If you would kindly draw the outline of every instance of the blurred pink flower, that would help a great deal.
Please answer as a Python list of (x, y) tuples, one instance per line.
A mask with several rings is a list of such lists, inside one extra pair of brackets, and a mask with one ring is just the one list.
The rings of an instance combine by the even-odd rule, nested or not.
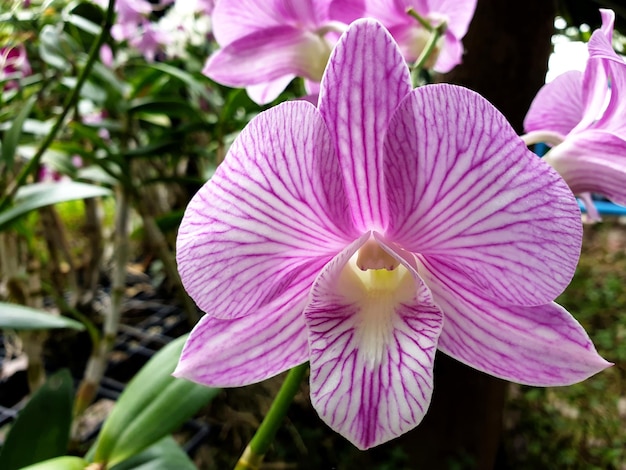
[[(0, 48), (0, 81), (4, 81), (10, 78), (22, 78), (31, 74), (32, 70), (27, 56), (25, 47), (21, 44), (14, 46), (7, 46)], [(9, 90), (17, 88), (19, 86), (17, 80), (9, 80), (4, 83), (4, 90)]]
[[(331, 0), (304, 0), (297, 2), (286, 0), (218, 0), (213, 11), (212, 19), (214, 36), (220, 46), (219, 50), (212, 54), (206, 62), (203, 73), (216, 82), (233, 87), (245, 87), (250, 97), (260, 105), (273, 101), (297, 75), (313, 82), (320, 82), (332, 49), (340, 34), (347, 26), (343, 23), (334, 21), (330, 15)], [(362, 9), (346, 0), (346, 8), (355, 14)]]
[(626, 205), (626, 61), (614, 52), (611, 42), (615, 15), (612, 10), (601, 10), (603, 26), (594, 32), (588, 44), (589, 57), (584, 73), (577, 71), (566, 72), (541, 88), (532, 103), (524, 122), (526, 134), (523, 139), (529, 144), (543, 142), (553, 147), (543, 158), (561, 174), (575, 194), (582, 196), (591, 219), (599, 220), (599, 216), (592, 204), (588, 193), (602, 194), (617, 204)]
[(362, 4), (362, 11), (357, 17), (350, 12), (357, 12), (359, 8), (346, 9), (341, 7), (344, 1), (334, 1), (332, 7), (334, 17), (340, 17), (347, 22), (353, 21), (358, 17), (371, 17), (377, 19), (387, 28), (399, 45), (405, 59), (410, 63), (417, 60), (429, 39), (431, 32), (427, 30), (414, 18), (407, 13), (407, 8), (412, 8), (434, 27), (442, 22), (446, 24), (445, 33), (438, 46), (434, 60), (430, 67), (437, 72), (446, 73), (461, 62), (463, 51), (462, 39), (466, 34), (476, 7), (477, 0), (350, 0), (351, 5)]

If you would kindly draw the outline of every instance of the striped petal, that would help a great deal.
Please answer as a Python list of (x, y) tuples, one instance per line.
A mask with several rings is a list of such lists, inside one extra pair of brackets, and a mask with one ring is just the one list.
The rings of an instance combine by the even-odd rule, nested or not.
[(438, 337), (442, 327), (442, 316), (420, 278), (413, 275), (409, 264), (404, 264), (402, 257), (394, 256), (402, 264), (392, 271), (382, 270), (360, 271), (350, 259), (358, 248), (370, 237), (366, 234), (336, 257), (322, 272), (314, 284), (305, 314), (309, 334), (311, 374), (310, 378), (311, 398), (314, 407), (326, 423), (362, 450), (385, 442), (415, 427), (424, 417), (430, 402), (433, 384), (433, 365)]
[(477, 94), (466, 89), (450, 85), (433, 85), (418, 88), (401, 104), (389, 126), (385, 142), (385, 182), (389, 200), (390, 224), (385, 236), (408, 251), (421, 254), (432, 263), (461, 272), (473, 282), (476, 290), (498, 301), (515, 305), (542, 305), (556, 298), (571, 280), (580, 252), (582, 231), (579, 208), (571, 192), (558, 173), (528, 150), (501, 114), (489, 103)]
[(478, 294), (462, 273), (442, 270), (422, 258), (418, 271), (432, 292), (433, 297), (444, 313), (445, 325), (437, 346), (441, 351), (474, 368), (495, 376), (518, 383), (539, 386), (567, 385), (581, 381), (611, 365), (599, 356), (584, 329), (565, 309), (554, 303), (533, 307), (504, 306)]
[(354, 238), (340, 171), (329, 134), (316, 108), (306, 101), (284, 103), (259, 115), (242, 131), (213, 177), (194, 197), (188, 206), (179, 230), (177, 245), (178, 268), (185, 288), (201, 309), (215, 317), (229, 319), (252, 313), (284, 295), (291, 297), (289, 291), (304, 292), (322, 268)]
[(524, 121), (524, 128), (526, 132), (539, 131), (546, 131), (555, 132), (564, 136), (568, 134), (581, 120), (583, 116), (582, 82), (583, 74), (579, 71), (572, 70), (560, 75), (540, 89), (532, 103)]
[(173, 375), (187, 379), (210, 387), (237, 387), (259, 382), (276, 375), (308, 360), (308, 341), (303, 312), (307, 291), (290, 299), (277, 301), (244, 317), (230, 320), (224, 320), (205, 315), (192, 331), (185, 345), (178, 365)]
[(384, 27), (373, 20), (357, 20), (341, 38), (333, 52), (321, 84), (319, 109), (330, 130), (346, 183), (346, 192), (352, 208), (357, 228), (362, 231), (383, 229), (387, 222), (386, 200), (381, 190), (383, 184), (382, 161), (383, 136), (394, 110), (401, 100), (412, 89), (408, 69), (396, 44)]

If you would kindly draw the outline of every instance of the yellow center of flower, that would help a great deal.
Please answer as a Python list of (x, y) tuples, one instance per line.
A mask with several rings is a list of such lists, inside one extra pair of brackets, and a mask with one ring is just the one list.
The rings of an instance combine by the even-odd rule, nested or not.
[(401, 303), (410, 303), (415, 295), (415, 281), (407, 269), (381, 248), (375, 240), (370, 239), (359, 251), (344, 268), (340, 280), (340, 291), (346, 294), (346, 300), (357, 306), (354, 321), (356, 339), (359, 343), (359, 353), (371, 368), (384, 361), (387, 345), (391, 343), (398, 317), (397, 310)]

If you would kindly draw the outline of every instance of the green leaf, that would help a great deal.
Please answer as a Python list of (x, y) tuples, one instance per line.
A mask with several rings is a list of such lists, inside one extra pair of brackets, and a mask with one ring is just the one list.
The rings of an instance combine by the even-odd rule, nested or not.
[(42, 387), (38, 389), (18, 415), (8, 434), (0, 454), (0, 468), (4, 470), (19, 470), (26, 466), (64, 455), (67, 449), (72, 418), (73, 392), (73, 381), (68, 369), (62, 369), (48, 378)]
[(95, 462), (106, 463), (110, 466), (121, 462), (139, 453), (179, 427), (216, 396), (221, 390), (206, 387), (181, 379), (175, 378), (171, 375), (177, 364), (186, 336), (182, 336), (173, 341), (156, 354), (138, 373), (129, 383), (105, 422), (96, 442), (93, 457)]
[(206, 83), (203, 83), (198, 80), (192, 75), (182, 69), (163, 63), (158, 63), (145, 63), (141, 65), (157, 70), (176, 78), (186, 84), (190, 90), (211, 102), (215, 101), (215, 96), (209, 92), (209, 88)]
[(167, 436), (139, 454), (114, 466), (111, 470), (196, 470), (196, 466), (171, 436)]
[(69, 328), (79, 330), (84, 330), (84, 325), (76, 321), (63, 316), (59, 316), (48, 313), (32, 308), (16, 304), (0, 302), (0, 330), (4, 329), (23, 330), (41, 330), (46, 329)]
[(2, 150), (1, 155), (2, 161), (6, 164), (9, 171), (13, 166), (15, 154), (24, 125), (25, 120), (27, 119), (36, 100), (37, 95), (33, 95), (26, 101), (13, 121), (10, 128), (5, 132), (3, 141), (2, 142)]
[(61, 202), (103, 196), (108, 196), (112, 194), (110, 189), (84, 183), (69, 181), (70, 182), (46, 183), (35, 183), (23, 186), (18, 190), (14, 204), (10, 209), (0, 213), (0, 230), (4, 229), (13, 222), (24, 215), (34, 210)]
[(90, 464), (80, 457), (70, 456), (63, 456), (47, 460), (23, 468), (20, 470), (84, 470)]

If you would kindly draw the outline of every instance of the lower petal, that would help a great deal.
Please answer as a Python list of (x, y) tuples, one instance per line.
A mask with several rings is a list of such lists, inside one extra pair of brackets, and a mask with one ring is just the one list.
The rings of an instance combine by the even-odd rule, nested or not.
[(306, 300), (306, 291), (304, 295), (290, 299), (283, 306), (276, 302), (269, 308), (259, 310), (247, 316), (231, 320), (224, 320), (205, 315), (192, 331), (184, 347), (180, 361), (173, 375), (187, 379), (210, 387), (237, 387), (259, 382), (276, 375), (308, 360), (308, 346), (303, 311)]
[[(431, 399), (433, 383), (433, 363), (439, 335), (442, 327), (442, 313), (434, 306), (429, 292), (420, 279), (413, 276), (410, 267), (402, 265), (393, 271), (377, 270), (373, 273), (354, 270), (350, 259), (358, 247), (358, 242), (356, 248), (354, 244), (329, 263), (315, 282), (305, 314), (309, 335), (311, 374), (311, 398), (314, 407), (326, 423), (361, 449), (366, 449), (383, 443), (406, 432), (419, 424), (425, 415)], [(397, 277), (398, 282), (394, 292), (375, 293), (364, 284), (361, 277), (369, 274), (386, 278)]]
[(497, 377), (519, 383), (538, 386), (550, 386), (567, 385), (579, 382), (611, 365), (599, 356), (585, 330), (564, 308), (555, 303), (534, 307), (506, 306), (500, 305), (481, 295), (459, 276), (437, 270), (435, 266), (420, 258), (419, 272), (431, 290), (434, 299), (445, 314), (445, 325), (439, 339), (438, 348), (443, 352), (472, 367)]

